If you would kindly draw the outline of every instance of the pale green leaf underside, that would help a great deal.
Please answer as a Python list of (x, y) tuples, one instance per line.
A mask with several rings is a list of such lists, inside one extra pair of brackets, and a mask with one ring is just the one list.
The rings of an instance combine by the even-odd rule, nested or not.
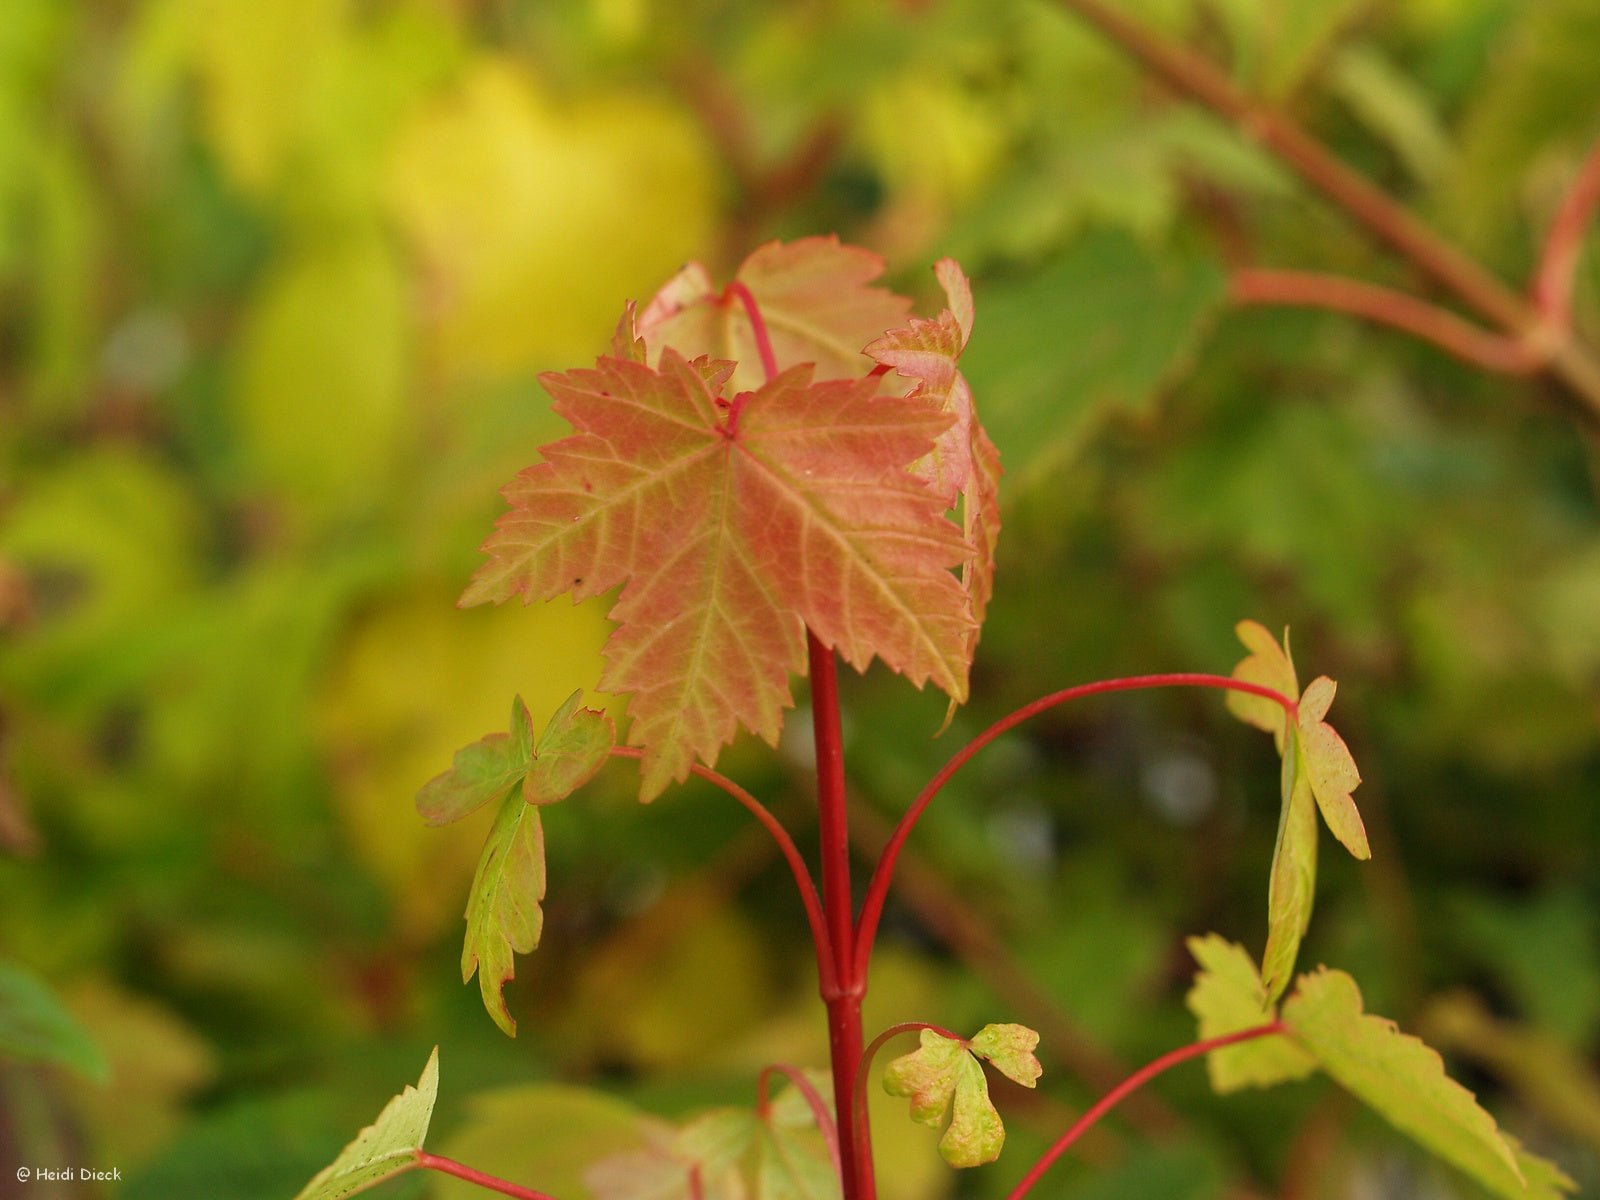
[(375, 1122), (358, 1135), (329, 1166), (313, 1178), (293, 1200), (342, 1200), (412, 1168), (426, 1136), (437, 1096), (438, 1076), (438, 1051), (435, 1047), (416, 1086), (408, 1086), (388, 1103)]
[(427, 824), (437, 826), (451, 823), (502, 797), (527, 774), (532, 758), (531, 719), (519, 696), (514, 702), (509, 733), (492, 733), (456, 752), (450, 769), (435, 777), (423, 786), (416, 799), (417, 809)]
[(1263, 957), (1263, 974), (1269, 1002), (1275, 1002), (1283, 993), (1292, 977), (1300, 943), (1308, 926), (1313, 906), (1317, 865), (1317, 811), (1309, 779), (1300, 767), (1297, 734), (1291, 730), (1281, 769), (1281, 811), (1269, 882), (1268, 942)]
[(1335, 1080), (1395, 1126), (1499, 1196), (1512, 1200), (1561, 1200), (1564, 1178), (1545, 1163), (1526, 1173), (1492, 1117), (1478, 1105), (1472, 1094), (1446, 1076), (1440, 1056), (1420, 1040), (1400, 1032), (1393, 1022), (1364, 1012), (1359, 988), (1347, 974), (1322, 968), (1301, 978), (1294, 995), (1284, 1004), (1283, 1019), (1296, 1039)]
[(514, 974), (514, 953), (528, 953), (537, 947), (542, 930), (542, 901), (546, 892), (545, 853), (540, 813), (538, 807), (524, 802), (522, 794), (513, 792), (504, 801), (481, 854), (470, 892), (466, 914), (467, 928), (461, 960), (462, 983), (468, 982), (476, 970), (485, 1007), (501, 1030), (514, 1038), (517, 1026), (504, 1003), (503, 986)]
[(839, 1178), (821, 1142), (814, 1145), (774, 1121), (764, 1126), (758, 1141), (756, 1176), (756, 1200), (837, 1200), (841, 1195)]
[[(1256, 965), (1244, 948), (1214, 934), (1188, 939), (1187, 946), (1201, 968), (1185, 1001), (1197, 1020), (1199, 1037), (1202, 1041), (1270, 1023), (1277, 1018)], [(1263, 1037), (1213, 1051), (1207, 1055), (1207, 1070), (1214, 1090), (1224, 1094), (1249, 1086), (1262, 1087), (1306, 1077), (1316, 1069), (1316, 1061), (1285, 1037)]]

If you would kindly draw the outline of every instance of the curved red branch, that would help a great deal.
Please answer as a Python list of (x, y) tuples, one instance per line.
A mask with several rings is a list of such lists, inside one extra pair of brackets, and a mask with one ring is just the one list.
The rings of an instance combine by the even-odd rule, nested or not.
[(868, 1171), (873, 1170), (871, 1146), (870, 1117), (866, 1091), (870, 1066), (878, 1050), (891, 1038), (902, 1033), (930, 1030), (951, 1040), (961, 1041), (960, 1036), (934, 1024), (922, 1022), (905, 1022), (893, 1025), (880, 1032), (861, 1052), (854, 1083), (853, 1128), (849, 1131), (860, 1161), (867, 1164)]
[(1101, 693), (1169, 687), (1202, 687), (1245, 692), (1274, 700), (1293, 716), (1296, 711), (1295, 702), (1276, 690), (1224, 676), (1199, 673), (1169, 673), (1098, 681), (1065, 689), (1040, 698), (993, 723), (948, 760), (907, 809), (881, 853), (868, 887), (855, 932), (855, 975), (864, 977), (896, 861), (901, 849), (921, 815), (950, 778), (981, 749), (1018, 724), (1046, 710), (1077, 699)]
[(1551, 326), (1562, 332), (1569, 330), (1571, 322), (1571, 303), (1575, 274), (1586, 232), (1600, 207), (1600, 141), (1592, 148), (1566, 193), (1549, 229), (1531, 288), (1531, 296), (1536, 307)]
[(757, 347), (766, 377), (769, 381), (779, 373), (769, 332), (756, 300), (746, 285), (735, 279), (724, 287), (724, 296), (731, 296), (739, 300), (746, 312), (751, 323)]
[(1280, 1020), (1264, 1025), (1190, 1044), (1161, 1056), (1134, 1073), (1089, 1108), (1034, 1165), (1008, 1195), (1006, 1200), (1021, 1200), (1056, 1160), (1118, 1103), (1151, 1079), (1174, 1066), (1217, 1049), (1248, 1040), (1286, 1032), (1286, 1028)]
[(806, 1101), (824, 1141), (836, 1174), (841, 1171), (841, 1161), (838, 1129), (822, 1095), (801, 1070), (789, 1064), (777, 1063), (763, 1068), (758, 1077), (758, 1112), (765, 1118), (769, 1106), (768, 1089), (771, 1075), (780, 1074), (786, 1077)]
[[(824, 987), (830, 986), (836, 978), (834, 957), (818, 894), (803, 858), (786, 829), (764, 805), (746, 790), (725, 776), (695, 762), (690, 768), (693, 774), (719, 788), (746, 808), (770, 833), (791, 869), (816, 946), (819, 973)], [(610, 752), (612, 756), (641, 759), (643, 751), (636, 747), (613, 746)]]
[(1229, 282), (1229, 298), (1238, 304), (1267, 304), (1320, 308), (1343, 312), (1407, 332), (1466, 362), (1498, 373), (1527, 374), (1540, 370), (1548, 359), (1531, 340), (1518, 340), (1488, 331), (1449, 311), (1404, 292), (1337, 275), (1311, 272), (1246, 268), (1232, 272)]
[(554, 1200), (548, 1194), (515, 1184), (465, 1165), (454, 1160), (419, 1150), (416, 1156), (416, 1164), (420, 1167), (456, 1177), (491, 1191), (522, 1200)]

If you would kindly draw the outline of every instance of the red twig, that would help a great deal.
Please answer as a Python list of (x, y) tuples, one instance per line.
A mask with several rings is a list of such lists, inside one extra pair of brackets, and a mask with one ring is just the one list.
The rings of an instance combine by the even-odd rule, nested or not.
[(1600, 142), (1596, 142), (1566, 193), (1549, 229), (1531, 289), (1533, 303), (1550, 325), (1563, 333), (1570, 329), (1572, 296), (1575, 274), (1586, 232), (1600, 206)]
[[(819, 975), (825, 988), (833, 986), (836, 979), (834, 954), (817, 890), (802, 856), (785, 827), (760, 801), (739, 785), (721, 774), (695, 762), (690, 768), (693, 774), (717, 787), (740, 803), (768, 830), (787, 862), (794, 877), (817, 950)], [(613, 746), (610, 753), (614, 756), (641, 759), (642, 751), (637, 747)]]
[(1029, 1192), (1053, 1163), (1120, 1101), (1156, 1076), (1181, 1063), (1223, 1047), (1253, 1039), (1286, 1032), (1286, 1028), (1280, 1020), (1264, 1025), (1190, 1044), (1161, 1056), (1137, 1071), (1101, 1098), (1072, 1125), (1034, 1165), (1008, 1195), (1006, 1200), (1019, 1200)]
[(724, 295), (738, 299), (745, 309), (751, 323), (757, 347), (766, 376), (769, 381), (779, 372), (768, 330), (755, 298), (746, 285), (734, 279), (724, 287)]
[(415, 1160), (419, 1167), (454, 1176), (489, 1190), (521, 1200), (554, 1200), (548, 1194), (518, 1185), (469, 1167), (454, 1160), (419, 1150)]
[(1544, 365), (1545, 358), (1531, 341), (1521, 341), (1485, 330), (1447, 310), (1400, 291), (1332, 274), (1284, 270), (1238, 269), (1230, 275), (1230, 298), (1238, 304), (1270, 304), (1322, 308), (1348, 313), (1413, 334), (1464, 361), (1492, 371), (1513, 374), (1534, 373)]
[[(1152, 74), (1179, 92), (1235, 124), (1243, 136), (1258, 143), (1355, 222), (1512, 338), (1540, 338), (1546, 318), (1532, 303), (1417, 218), (1410, 211), (1349, 166), (1284, 113), (1243, 91), (1228, 75), (1203, 56), (1149, 28), (1106, 0), (1060, 0), (1062, 5), (1093, 26)], [(1600, 362), (1590, 349), (1568, 338), (1555, 338), (1542, 365), (1581, 402), (1581, 414), (1591, 428), (1600, 426)]]
[(856, 974), (862, 974), (869, 959), (896, 862), (901, 849), (921, 815), (949, 779), (980, 750), (1013, 727), (1046, 710), (1077, 699), (1101, 693), (1181, 686), (1212, 688), (1245, 692), (1274, 700), (1292, 715), (1297, 710), (1294, 701), (1273, 689), (1224, 676), (1196, 673), (1169, 673), (1098, 681), (1065, 689), (1040, 698), (996, 721), (950, 758), (911, 803), (882, 852), (869, 884), (855, 932)]
[(823, 1138), (836, 1174), (841, 1171), (840, 1145), (837, 1126), (821, 1094), (801, 1070), (789, 1064), (779, 1063), (764, 1067), (758, 1077), (758, 1111), (765, 1119), (769, 1106), (768, 1092), (770, 1077), (774, 1074), (784, 1075), (807, 1102)]

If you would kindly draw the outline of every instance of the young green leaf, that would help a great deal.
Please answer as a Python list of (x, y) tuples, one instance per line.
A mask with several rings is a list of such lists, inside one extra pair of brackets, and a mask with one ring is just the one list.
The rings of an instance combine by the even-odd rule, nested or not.
[(42, 981), (14, 966), (0, 961), (0, 1059), (27, 1062), (57, 1062), (72, 1068), (95, 1082), (106, 1083), (110, 1077), (110, 1068), (104, 1055), (88, 1034)]
[(439, 826), (458, 820), (490, 802), (501, 798), (527, 774), (532, 758), (532, 728), (528, 710), (519, 696), (514, 700), (509, 733), (492, 733), (456, 752), (451, 769), (438, 775), (422, 787), (415, 801), (418, 811), (428, 825)]
[(1003, 1124), (989, 1097), (986, 1078), (976, 1056), (989, 1057), (1002, 1072), (1025, 1086), (1034, 1087), (1040, 1068), (1032, 1053), (1039, 1036), (1024, 1027), (1012, 1025), (989, 1025), (970, 1041), (949, 1038), (930, 1029), (921, 1029), (919, 1050), (891, 1061), (885, 1072), (883, 1086), (889, 1094), (909, 1098), (913, 1120), (937, 1128), (949, 1111), (952, 1119), (938, 1145), (942, 1156), (954, 1167), (970, 1167), (993, 1161), (1001, 1151), (1005, 1137)]
[(516, 1036), (516, 1024), (504, 1003), (503, 988), (515, 973), (514, 954), (527, 954), (537, 947), (542, 930), (542, 901), (546, 893), (545, 853), (540, 810), (515, 792), (505, 799), (480, 857), (470, 891), (466, 917), (467, 927), (461, 959), (462, 983), (468, 983), (476, 971), (485, 1008), (506, 1036)]
[(930, 679), (953, 697), (965, 700), (972, 628), (971, 601), (949, 569), (969, 557), (969, 549), (933, 494), (905, 468), (927, 452), (950, 419), (918, 398), (877, 395), (876, 380), (812, 383), (810, 368), (794, 368), (752, 393), (722, 398), (731, 365), (688, 362), (668, 347), (659, 369), (603, 357), (596, 369), (542, 377), (559, 413), (578, 430), (574, 435), (544, 448), (545, 461), (522, 472), (505, 491), (511, 506), (484, 547), (491, 559), (479, 570), (461, 603), (544, 600), (570, 591), (577, 600), (625, 584), (611, 615), (620, 624), (607, 645), (604, 689), (631, 693), (629, 741), (644, 748), (641, 799), (648, 801), (687, 773), (695, 756), (710, 764), (741, 724), (774, 743), (789, 699), (788, 675), (805, 669), (805, 628), (860, 670), (877, 656), (919, 685)]
[(1276, 1003), (1292, 977), (1300, 945), (1310, 921), (1314, 900), (1317, 861), (1317, 812), (1310, 782), (1302, 766), (1298, 748), (1298, 733), (1291, 728), (1280, 772), (1281, 810), (1269, 880), (1268, 940), (1263, 956), (1263, 973), (1269, 1003)]
[(1370, 851), (1364, 825), (1349, 793), (1361, 782), (1358, 770), (1343, 740), (1323, 719), (1333, 699), (1336, 686), (1331, 679), (1321, 676), (1308, 685), (1299, 702), (1297, 719), (1303, 768), (1327, 825), (1342, 844), (1358, 859), (1370, 859)]
[[(1212, 933), (1203, 938), (1188, 938), (1187, 945), (1200, 968), (1185, 1001), (1197, 1020), (1202, 1041), (1266, 1024), (1277, 1018), (1256, 965), (1244, 948)], [(1211, 1051), (1207, 1056), (1208, 1073), (1214, 1090), (1223, 1094), (1249, 1086), (1263, 1087), (1307, 1076), (1316, 1069), (1316, 1061), (1285, 1037), (1264, 1037)]]
[(756, 1200), (839, 1200), (841, 1189), (839, 1177), (824, 1147), (807, 1143), (793, 1131), (773, 1121), (763, 1123), (757, 1142)]
[(740, 1165), (756, 1141), (761, 1124), (752, 1112), (733, 1107), (707, 1111), (667, 1136), (653, 1138), (645, 1148), (613, 1155), (593, 1165), (585, 1174), (585, 1182), (598, 1200), (743, 1200), (746, 1193)]
[(548, 804), (565, 798), (591, 779), (606, 762), (614, 741), (614, 731), (610, 717), (602, 711), (580, 708), (581, 691), (575, 691), (552, 716), (543, 729), (523, 782), (522, 797), (530, 805)]
[(338, 1200), (362, 1192), (415, 1166), (430, 1124), (438, 1087), (438, 1047), (433, 1050), (416, 1087), (407, 1086), (401, 1094), (390, 1100), (374, 1123), (362, 1130), (328, 1167), (317, 1174), (293, 1200)]
[(519, 696), (513, 706), (511, 733), (492, 735), (456, 754), (456, 767), (427, 786), (417, 802), (426, 814), (449, 814), (450, 821), (483, 803), (482, 793), (500, 797), (501, 807), (481, 853), (469, 894), (461, 968), (463, 984), (477, 974), (486, 1010), (508, 1036), (515, 1036), (516, 1025), (504, 1003), (503, 987), (514, 974), (514, 954), (532, 952), (542, 932), (542, 902), (546, 889), (545, 854), (541, 819), (537, 806), (561, 800), (592, 777), (606, 760), (613, 740), (611, 720), (604, 712), (578, 707), (582, 692), (574, 692), (547, 722), (534, 748), (529, 714)]
[[(863, 375), (872, 365), (861, 353), (864, 345), (905, 321), (910, 301), (886, 290), (869, 286), (884, 271), (884, 261), (871, 251), (840, 244), (835, 236), (804, 238), (792, 243), (769, 242), (749, 254), (734, 276), (754, 296), (766, 324), (779, 370), (806, 363), (814, 364), (817, 380), (854, 378)], [(738, 300), (716, 287), (703, 265), (691, 262), (663, 287), (636, 320), (636, 335), (647, 344), (650, 362), (659, 363), (662, 349), (669, 346), (688, 359), (704, 355), (737, 363), (730, 385), (733, 392), (754, 391), (765, 378), (748, 314)]]
[[(1447, 1077), (1438, 1054), (1416, 1038), (1401, 1033), (1392, 1021), (1364, 1013), (1361, 995), (1353, 979), (1342, 972), (1322, 968), (1299, 979), (1296, 991), (1284, 1005), (1282, 1018), (1292, 1035), (1331, 1077), (1398, 1128), (1496, 1194), (1512, 1200), (1557, 1200), (1573, 1186), (1558, 1170), (1514, 1149), (1470, 1092)], [(1530, 1161), (1530, 1170), (1524, 1171), (1520, 1161)]]

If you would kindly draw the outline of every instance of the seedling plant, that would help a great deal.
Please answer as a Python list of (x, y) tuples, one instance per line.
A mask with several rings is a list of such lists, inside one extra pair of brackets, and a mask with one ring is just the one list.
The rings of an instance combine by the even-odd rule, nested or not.
[[(695, 774), (743, 806), (771, 835), (791, 871), (812, 941), (830, 1041), (826, 1073), (775, 1063), (757, 1078), (753, 1108), (720, 1108), (686, 1120), (667, 1141), (594, 1163), (585, 1183), (600, 1200), (758, 1196), (758, 1200), (874, 1200), (876, 1180), (865, 1094), (874, 1057), (889, 1041), (916, 1034), (918, 1046), (887, 1063), (881, 1086), (908, 1101), (911, 1119), (943, 1130), (938, 1152), (957, 1169), (994, 1162), (1006, 1140), (985, 1071), (1036, 1087), (1038, 1033), (1018, 1023), (990, 1023), (968, 1037), (912, 1018), (866, 1037), (861, 1017), (876, 939), (902, 849), (948, 780), (986, 746), (1041, 711), (1103, 693), (1171, 687), (1219, 689), (1233, 715), (1272, 736), (1280, 759), (1280, 819), (1269, 873), (1267, 937), (1261, 960), (1215, 932), (1188, 941), (1198, 969), (1187, 1002), (1198, 1023), (1198, 1039), (1157, 1058), (1099, 1099), (1020, 1175), (1008, 1200), (1022, 1200), (1085, 1132), (1127, 1095), (1169, 1068), (1203, 1056), (1215, 1091), (1268, 1086), (1321, 1071), (1413, 1139), (1499, 1197), (1555, 1200), (1574, 1186), (1554, 1165), (1523, 1150), (1444, 1070), (1438, 1054), (1365, 1008), (1354, 979), (1324, 966), (1296, 976), (1297, 953), (1312, 912), (1320, 824), (1358, 860), (1371, 854), (1353, 794), (1360, 776), (1345, 743), (1327, 722), (1336, 684), (1322, 676), (1301, 688), (1288, 642), (1252, 620), (1236, 626), (1246, 654), (1229, 675), (1180, 673), (1105, 680), (1068, 687), (1003, 716), (951, 756), (907, 806), (881, 852), (858, 907), (852, 888), (838, 661), (862, 671), (876, 658), (919, 688), (931, 683), (961, 706), (994, 580), (1001, 466), (958, 365), (975, 323), (969, 281), (951, 259), (934, 267), (947, 304), (934, 318), (911, 316), (909, 300), (873, 285), (883, 268), (876, 256), (825, 237), (760, 247), (721, 288), (698, 263), (684, 268), (641, 310), (631, 304), (595, 367), (542, 376), (557, 413), (574, 428), (504, 488), (507, 503), (462, 605), (591, 597), (617, 590), (599, 689), (629, 696), (626, 740), (617, 743), (611, 718), (574, 695), (541, 724), (515, 699), (508, 728), (467, 746), (416, 798), (423, 821), (438, 826), (498, 806), (467, 900), (462, 980), (476, 975), (487, 1012), (507, 1035), (516, 1035), (502, 988), (540, 939), (546, 879), (541, 808), (568, 798), (614, 758), (636, 760), (644, 804)], [(424, 1149), (439, 1078), (437, 1050), (422, 1073), (296, 1200), (336, 1200), (415, 1168), (439, 1171), (524, 1200), (551, 1198)], [(776, 746), (796, 674), (808, 677), (815, 752), (819, 881), (786, 828), (758, 798), (714, 768), (720, 751), (743, 727)]]

